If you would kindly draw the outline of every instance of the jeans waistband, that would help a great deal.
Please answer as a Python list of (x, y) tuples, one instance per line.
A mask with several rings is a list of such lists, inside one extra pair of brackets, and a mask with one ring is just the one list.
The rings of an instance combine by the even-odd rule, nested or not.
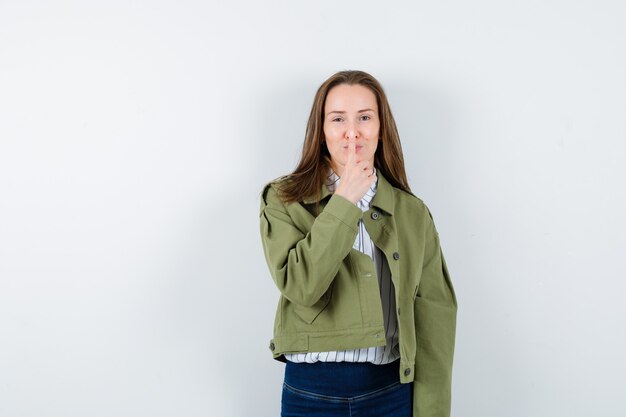
[(369, 362), (362, 363), (346, 362), (331, 362), (297, 363), (287, 361), (285, 369), (284, 382), (292, 387), (324, 395), (348, 397), (362, 395), (387, 386), (399, 381), (399, 359), (388, 364), (376, 365)]

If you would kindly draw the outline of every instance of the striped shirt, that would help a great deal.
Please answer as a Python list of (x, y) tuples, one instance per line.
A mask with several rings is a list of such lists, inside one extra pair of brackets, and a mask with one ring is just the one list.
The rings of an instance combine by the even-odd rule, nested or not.
[[(314, 352), (290, 354), (285, 354), (285, 358), (290, 361), (311, 363), (318, 362), (370, 362), (376, 364), (386, 364), (392, 362), (400, 357), (398, 345), (398, 331), (396, 311), (395, 290), (391, 278), (389, 266), (384, 255), (380, 249), (374, 245), (361, 219), (359, 219), (358, 231), (353, 248), (371, 257), (375, 264), (377, 271), (383, 314), (386, 338), (386, 346), (381, 346), (357, 349), (325, 352)], [(376, 193), (377, 185), (377, 180), (356, 205), (364, 212), (370, 208), (370, 204)], [(332, 169), (327, 182), (330, 193), (334, 192), (341, 179)]]

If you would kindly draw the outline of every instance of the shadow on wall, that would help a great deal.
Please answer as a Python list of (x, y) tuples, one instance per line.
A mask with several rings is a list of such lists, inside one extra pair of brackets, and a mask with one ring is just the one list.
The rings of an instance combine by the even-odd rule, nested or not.
[(292, 172), (300, 157), (311, 104), (318, 84), (300, 78), (296, 78), (273, 83), (267, 82), (268, 87), (257, 96), (258, 100), (248, 104), (258, 117), (255, 121), (257, 128), (258, 136), (255, 141), (253, 164), (250, 171), (255, 174), (249, 179), (252, 186), (250, 198), (255, 210), (253, 233), (254, 242), (258, 244), (254, 249), (255, 268), (258, 272), (255, 277), (256, 296), (254, 301), (255, 315), (255, 327), (249, 346), (255, 359), (246, 364), (247, 368), (242, 372), (245, 376), (238, 381), (239, 391), (245, 394), (239, 405), (242, 415), (274, 416), (279, 414), (284, 364), (274, 360), (268, 347), (272, 336), (274, 319), (279, 293), (273, 282), (265, 261), (260, 240), (258, 213), (261, 192), (264, 185), (275, 178)]
[(288, 84), (283, 81), (255, 94), (249, 103), (244, 103), (241, 111), (256, 118), (248, 118), (250, 126), (243, 131), (254, 132), (254, 137), (245, 141), (243, 160), (253, 162), (242, 164), (237, 171), (237, 178), (231, 178), (232, 187), (223, 187), (217, 197), (210, 189), (198, 191), (200, 196), (191, 206), (175, 239), (179, 252), (172, 254), (171, 276), (172, 288), (161, 297), (170, 312), (167, 322), (161, 324), (165, 339), (173, 343), (186, 379), (197, 389), (196, 395), (207, 408), (197, 411), (205, 414), (227, 416), (253, 415), (261, 417), (279, 415), (284, 365), (272, 359), (268, 345), (272, 336), (274, 315), (279, 294), (273, 283), (265, 262), (259, 234), (259, 199), (262, 186), (273, 178), (291, 171), (294, 167), (300, 151), (310, 104), (316, 87), (298, 80)]
[[(510, 335), (515, 333), (515, 329), (502, 327), (502, 317), (506, 308), (506, 295), (499, 290), (502, 284), (490, 282), (491, 279), (503, 280), (493, 269), (493, 256), (497, 249), (488, 252), (475, 250), (477, 224), (484, 221), (473, 216), (477, 208), (490, 201), (477, 202), (465, 187), (470, 183), (473, 189), (480, 187), (482, 173), (476, 170), (476, 162), (467, 151), (478, 144), (468, 143), (468, 132), (471, 127), (473, 109), (464, 107), (462, 93), (434, 83), (427, 85), (428, 79), (418, 85), (409, 79), (389, 84), (387, 92), (398, 127), (402, 143), (407, 173), (413, 193), (420, 197), (432, 211), (459, 304), (453, 377), (453, 416), (470, 404), (479, 414), (494, 415), (509, 407), (500, 400), (487, 402), (479, 401), (485, 383), (476, 383), (477, 374), (484, 381), (489, 378), (485, 373), (497, 369), (498, 375), (491, 375), (492, 380), (519, 381), (524, 377), (513, 363), (526, 363), (529, 355), (522, 356), (512, 349)], [(528, 415), (528, 410), (521, 401), (516, 407), (516, 416)], [(497, 398), (506, 398), (512, 386), (499, 384), (498, 388), (504, 391)], [(489, 335), (502, 339), (495, 349)], [(515, 213), (501, 213), (502, 218), (511, 218), (511, 224), (515, 223), (512, 217)]]

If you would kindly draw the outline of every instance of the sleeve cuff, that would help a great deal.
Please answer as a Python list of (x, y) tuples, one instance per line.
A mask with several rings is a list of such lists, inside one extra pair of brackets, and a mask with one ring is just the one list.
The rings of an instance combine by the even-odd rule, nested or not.
[(323, 210), (323, 212), (331, 214), (356, 232), (358, 232), (357, 224), (359, 219), (362, 217), (362, 210), (353, 203), (340, 195), (333, 194)]

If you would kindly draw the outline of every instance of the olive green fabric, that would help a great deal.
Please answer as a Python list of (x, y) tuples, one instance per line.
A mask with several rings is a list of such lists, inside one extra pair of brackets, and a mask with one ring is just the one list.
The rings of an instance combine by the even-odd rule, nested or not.
[(285, 361), (283, 353), (331, 351), (381, 346), (386, 343), (382, 309), (375, 264), (370, 257), (354, 249), (358, 221), (361, 217), (374, 244), (382, 250), (388, 262), (395, 290), (399, 332), (400, 364), (400, 382), (405, 383), (414, 382), (413, 417), (448, 417), (450, 413), (452, 371), (456, 324), (457, 302), (431, 213), (422, 200), (411, 194), (396, 188), (378, 170), (378, 187), (370, 209), (364, 212), (344, 197), (332, 194), (324, 184), (322, 191), (319, 216), (314, 213), (315, 199), (309, 198), (299, 203), (283, 204), (277, 194), (278, 181), (269, 184), (263, 189), (260, 211), (260, 230), (265, 257), (272, 277), (281, 294), (276, 311), (273, 338), (269, 345), (275, 360)]

